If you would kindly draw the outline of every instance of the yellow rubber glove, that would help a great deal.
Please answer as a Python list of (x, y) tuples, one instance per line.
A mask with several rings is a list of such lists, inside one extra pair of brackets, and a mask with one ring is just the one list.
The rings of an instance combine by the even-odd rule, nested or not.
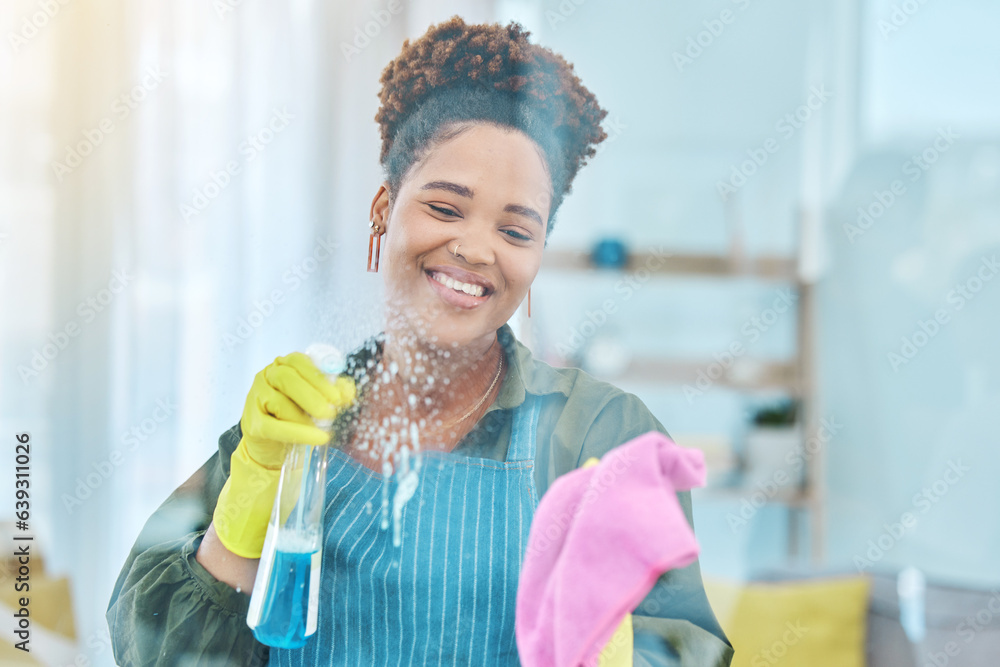
[[(633, 663), (633, 634), (631, 614), (627, 614), (599, 655), (599, 667), (631, 667)], [(600, 459), (592, 457), (583, 463), (582, 468), (588, 468), (598, 464)]]
[(353, 379), (343, 374), (332, 383), (305, 354), (295, 352), (276, 360), (256, 375), (246, 401), (241, 421), (242, 439), (231, 457), (230, 475), (219, 496), (213, 518), (216, 533), (224, 546), (236, 555), (247, 558), (260, 557), (280, 477), (281, 468), (291, 444), (323, 445), (330, 441), (331, 433), (316, 426), (312, 420), (331, 420), (354, 401), (356, 393)]

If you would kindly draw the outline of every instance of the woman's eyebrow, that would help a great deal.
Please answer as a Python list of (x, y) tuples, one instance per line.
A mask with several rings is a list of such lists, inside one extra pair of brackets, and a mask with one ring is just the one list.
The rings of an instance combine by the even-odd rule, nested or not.
[(468, 187), (455, 183), (447, 181), (432, 181), (421, 186), (420, 190), (439, 189), (449, 191), (460, 196), (472, 199), (475, 193)]
[(504, 211), (514, 213), (531, 219), (536, 222), (539, 226), (543, 226), (541, 218), (538, 212), (531, 208), (516, 204), (509, 204), (504, 207)]
[[(466, 186), (452, 182), (439, 180), (429, 182), (421, 186), (419, 190), (425, 190), (438, 189), (448, 191), (460, 196), (465, 197), (470, 199), (474, 198), (474, 191)], [(534, 220), (539, 226), (543, 225), (540, 214), (532, 208), (516, 204), (509, 204), (504, 207), (504, 211), (520, 215)]]

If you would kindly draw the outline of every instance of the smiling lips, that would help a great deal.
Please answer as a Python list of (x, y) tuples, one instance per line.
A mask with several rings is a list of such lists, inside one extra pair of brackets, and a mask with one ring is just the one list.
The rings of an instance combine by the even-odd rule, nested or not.
[(482, 296), (487, 290), (481, 285), (470, 283), (466, 283), (452, 278), (440, 272), (431, 272), (431, 278), (444, 285), (455, 290), (463, 292), (472, 296)]
[(487, 300), (492, 291), (483, 285), (458, 280), (440, 271), (428, 270), (425, 274), (431, 286), (445, 302), (458, 307), (468, 309), (474, 308)]

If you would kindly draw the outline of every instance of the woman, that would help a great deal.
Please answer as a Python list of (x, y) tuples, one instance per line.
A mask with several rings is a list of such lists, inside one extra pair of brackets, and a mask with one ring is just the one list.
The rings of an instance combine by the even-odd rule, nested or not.
[[(556, 369), (538, 361), (515, 338), (506, 321), (528, 295), (557, 211), (577, 171), (606, 136), (599, 124), (605, 113), (561, 57), (529, 42), (520, 25), (468, 25), (454, 16), (411, 44), (383, 71), (379, 121), (386, 178), (375, 194), (370, 211), (369, 269), (384, 273), (387, 321), (385, 331), (349, 356), (348, 372), (334, 384), (324, 379), (303, 354), (282, 356), (255, 378), (241, 422), (220, 437), (219, 452), (160, 508), (143, 533), (160, 528), (178, 502), (195, 494), (204, 516), (198, 531), (155, 546), (141, 535), (120, 576), (107, 613), (117, 659), (124, 664), (230, 663), (235, 664), (518, 664), (514, 633), (514, 606), (520, 565), (534, 507), (554, 479), (642, 433), (666, 430), (636, 397), (574, 369)], [(276, 478), (288, 442), (326, 443), (330, 436), (312, 425), (312, 418), (331, 418), (338, 413), (328, 479), (318, 633), (301, 650), (265, 649), (246, 626), (247, 607)], [(633, 615), (635, 664), (728, 665), (733, 652), (707, 604), (697, 564), (665, 574)], [(416, 492), (394, 517), (399, 533), (382, 529), (382, 497), (417, 449), (422, 463)], [(678, 497), (690, 523), (690, 497), (684, 492)]]

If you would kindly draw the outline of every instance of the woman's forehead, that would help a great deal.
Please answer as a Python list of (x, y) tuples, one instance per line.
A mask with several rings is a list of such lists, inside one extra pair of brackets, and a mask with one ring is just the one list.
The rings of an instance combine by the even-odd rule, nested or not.
[(552, 185), (544, 159), (537, 146), (530, 138), (517, 131), (505, 131), (489, 126), (476, 126), (436, 146), (425, 158), (413, 173), (408, 183), (415, 193), (433, 186), (456, 195), (472, 199), (497, 195), (515, 195), (534, 206), (547, 209), (551, 201)]

